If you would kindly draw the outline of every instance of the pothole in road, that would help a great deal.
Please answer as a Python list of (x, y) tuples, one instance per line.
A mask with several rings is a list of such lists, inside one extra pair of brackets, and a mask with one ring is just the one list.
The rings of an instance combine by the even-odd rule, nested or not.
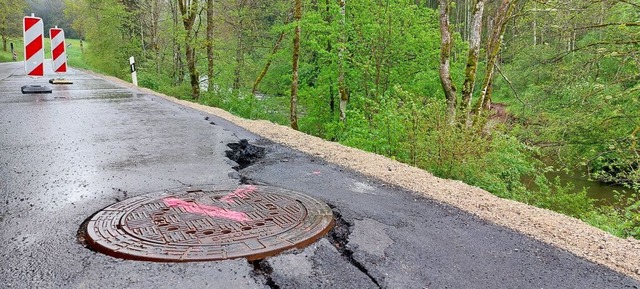
[(237, 143), (230, 143), (226, 145), (232, 150), (225, 151), (227, 158), (228, 158), (236, 162), (239, 165), (232, 168), (238, 170), (244, 169), (254, 163), (265, 155), (265, 148), (254, 145), (249, 143), (246, 139), (242, 139)]
[(98, 212), (83, 224), (78, 238), (83, 241), (92, 249), (105, 254), (125, 259), (167, 262), (183, 262), (221, 260), (239, 258), (246, 258), (250, 261), (263, 259), (292, 248), (303, 248), (316, 241), (330, 231), (334, 223), (332, 210), (327, 204), (298, 192), (267, 186), (241, 186), (235, 189), (187, 189), (161, 194), (153, 194), (132, 198), (112, 205)]

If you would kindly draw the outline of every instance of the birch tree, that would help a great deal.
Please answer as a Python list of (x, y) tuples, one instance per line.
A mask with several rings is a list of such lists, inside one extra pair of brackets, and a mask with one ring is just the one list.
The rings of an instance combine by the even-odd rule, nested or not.
[(471, 31), (469, 37), (469, 50), (465, 72), (465, 80), (463, 84), (462, 95), (462, 104), (461, 108), (467, 113), (471, 106), (473, 90), (474, 91), (479, 53), (481, 41), (482, 23), (484, 8), (486, 0), (476, 0), (475, 2), (471, 25), (470, 24)]
[(518, 0), (502, 0), (501, 4), (498, 9), (494, 18), (494, 23), (491, 34), (488, 40), (487, 47), (487, 63), (485, 75), (479, 98), (477, 105), (478, 114), (482, 110), (489, 110), (491, 103), (492, 88), (495, 66), (497, 63), (498, 53), (500, 50), (502, 43), (502, 38), (505, 30), (506, 24), (515, 6), (514, 4)]
[(207, 7), (206, 11), (207, 19), (206, 43), (207, 57), (208, 62), (207, 65), (207, 71), (208, 83), (211, 85), (213, 81), (214, 67), (214, 57), (213, 46), (214, 38), (213, 40), (214, 28), (214, 0), (207, 0)]
[(450, 63), (451, 51), (453, 44), (452, 36), (449, 17), (450, 11), (449, 0), (439, 0), (439, 8), (441, 43), (440, 64), (439, 69), (441, 84), (445, 94), (447, 105), (447, 116), (450, 123), (455, 122), (455, 113), (457, 102), (456, 87), (451, 76), (451, 67)]
[(346, 119), (346, 113), (347, 105), (349, 97), (346, 89), (345, 80), (345, 64), (344, 57), (346, 46), (346, 0), (339, 0), (340, 10), (340, 17), (341, 15), (340, 23), (342, 30), (340, 37), (340, 40), (338, 52), (339, 78), (338, 76), (338, 88), (340, 96), (340, 120), (344, 122)]
[[(488, 38), (485, 45), (486, 55), (486, 69), (480, 92), (479, 98), (475, 106), (476, 111), (479, 115), (482, 110), (489, 110), (491, 102), (491, 97), (494, 74), (494, 68), (497, 64), (498, 56), (502, 43), (502, 39), (507, 22), (514, 9), (517, 0), (502, 0), (494, 16), (491, 24)], [(452, 79), (451, 74), (450, 60), (453, 43), (450, 23), (449, 19), (450, 7), (447, 0), (440, 0), (439, 12), (440, 22), (441, 44), (440, 67), (440, 78), (447, 102), (447, 116), (450, 123), (454, 123), (456, 118), (457, 96), (456, 86)], [(465, 122), (469, 122), (469, 116), (474, 90), (480, 50), (482, 33), (484, 8), (487, 0), (475, 0), (469, 40), (469, 50), (466, 65), (460, 109), (468, 113)]]

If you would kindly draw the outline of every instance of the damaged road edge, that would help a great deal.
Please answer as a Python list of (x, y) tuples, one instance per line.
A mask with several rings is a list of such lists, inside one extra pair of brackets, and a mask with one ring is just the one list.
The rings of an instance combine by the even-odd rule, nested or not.
[(234, 170), (238, 171), (250, 166), (265, 156), (266, 149), (262, 147), (251, 144), (246, 139), (242, 139), (237, 143), (230, 143), (226, 145), (231, 149), (226, 151), (225, 150), (226, 157), (238, 164), (238, 165), (233, 167)]

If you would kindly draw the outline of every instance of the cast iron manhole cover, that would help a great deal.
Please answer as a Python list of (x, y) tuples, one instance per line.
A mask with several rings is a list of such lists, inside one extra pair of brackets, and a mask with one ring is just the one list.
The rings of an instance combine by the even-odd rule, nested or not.
[(291, 248), (302, 248), (316, 241), (329, 231), (333, 224), (333, 215), (331, 209), (324, 203), (303, 194), (279, 188), (263, 186), (242, 186), (236, 189), (190, 189), (162, 195), (148, 195), (132, 198), (110, 206), (98, 212), (86, 224), (86, 239), (89, 246), (100, 252), (120, 258), (153, 261), (178, 262), (220, 260), (244, 257), (250, 260), (262, 259)]

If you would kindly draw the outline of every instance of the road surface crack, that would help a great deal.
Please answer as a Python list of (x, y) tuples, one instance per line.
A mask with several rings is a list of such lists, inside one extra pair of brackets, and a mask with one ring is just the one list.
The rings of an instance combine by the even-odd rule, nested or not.
[(271, 289), (280, 289), (280, 288), (275, 282), (271, 276), (272, 272), (273, 274), (273, 269), (269, 263), (265, 260), (256, 260), (254, 261), (249, 261), (249, 262), (253, 267), (253, 271), (256, 275), (261, 276), (266, 280), (265, 284)]
[(335, 224), (333, 229), (329, 233), (327, 237), (328, 239), (338, 251), (344, 259), (363, 273), (379, 288), (382, 288), (377, 280), (371, 274), (365, 266), (353, 257), (354, 252), (351, 249), (347, 248), (348, 240), (351, 230), (352, 224), (343, 219), (339, 211), (337, 211), (333, 205), (329, 205), (333, 210), (335, 220)]
[(237, 177), (239, 178), (239, 183), (242, 185), (255, 185), (268, 186), (270, 185), (264, 182), (258, 181), (257, 181), (243, 174), (241, 174)]

